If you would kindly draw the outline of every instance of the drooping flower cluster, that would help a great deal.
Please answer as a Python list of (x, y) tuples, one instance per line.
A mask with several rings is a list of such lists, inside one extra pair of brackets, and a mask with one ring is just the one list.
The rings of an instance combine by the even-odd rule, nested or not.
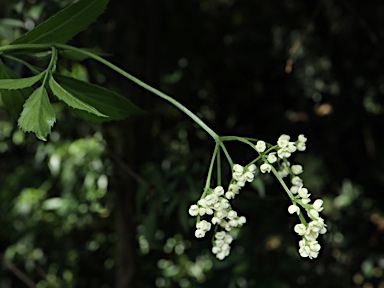
[[(288, 207), (289, 214), (298, 214), (301, 222), (294, 227), (294, 231), (303, 238), (299, 243), (299, 252), (302, 257), (316, 258), (321, 247), (317, 241), (318, 235), (326, 233), (327, 229), (323, 219), (319, 214), (323, 209), (323, 202), (320, 198), (311, 204), (310, 195), (307, 188), (303, 187), (303, 180), (299, 175), (304, 172), (301, 165), (291, 165), (288, 159), (295, 151), (305, 151), (307, 139), (304, 135), (300, 135), (296, 141), (292, 141), (290, 136), (284, 134), (279, 137), (276, 145), (272, 145), (260, 140), (255, 140), (255, 145), (245, 139), (241, 141), (252, 145), (258, 154), (258, 157), (246, 166), (242, 166), (238, 164), (232, 165), (232, 178), (226, 191), (221, 185), (214, 188), (206, 188), (199, 202), (190, 206), (189, 215), (197, 217), (195, 236), (201, 239), (211, 229), (212, 225), (217, 225), (216, 231), (214, 236), (212, 252), (217, 258), (221, 260), (228, 256), (230, 252), (230, 245), (233, 240), (232, 230), (242, 226), (246, 221), (245, 216), (238, 216), (237, 212), (233, 210), (230, 204), (230, 200), (234, 199), (246, 182), (253, 182), (257, 166), (253, 163), (260, 163), (258, 167), (261, 173), (272, 173), (279, 179), (291, 200), (293, 204)], [(282, 179), (290, 175), (291, 188), (287, 188)], [(310, 220), (308, 224), (300, 208), (304, 209)], [(200, 220), (201, 216), (211, 216), (210, 221)]]
[[(214, 245), (212, 249), (213, 254), (215, 254), (217, 258), (221, 260), (230, 254), (230, 245), (233, 239), (230, 233), (232, 229), (243, 226), (246, 222), (246, 218), (243, 216), (239, 216), (235, 210), (233, 210), (230, 204), (230, 200), (234, 199), (246, 182), (251, 182), (254, 178), (254, 172), (257, 167), (253, 164), (248, 167), (244, 167), (236, 163), (233, 167), (233, 178), (226, 192), (222, 186), (218, 186), (214, 189), (208, 188), (203, 195), (203, 196), (197, 203), (190, 206), (189, 213), (192, 216), (197, 216), (198, 220), (196, 226), (195, 236), (198, 238), (202, 238), (210, 230), (212, 225), (218, 225), (222, 231), (216, 232), (215, 236)], [(199, 220), (201, 216), (205, 216), (206, 215), (212, 215), (210, 222), (203, 220)]]

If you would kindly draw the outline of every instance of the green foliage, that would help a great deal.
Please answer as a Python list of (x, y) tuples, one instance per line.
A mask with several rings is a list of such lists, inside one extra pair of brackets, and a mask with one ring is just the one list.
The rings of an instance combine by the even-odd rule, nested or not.
[[(17, 119), (22, 111), (22, 106), (26, 99), (31, 95), (33, 90), (30, 87), (25, 89), (12, 91), (6, 90), (0, 90), (0, 94), (3, 102), (12, 116)], [(16, 79), (21, 77), (11, 69), (9, 68), (0, 60), (0, 79)]]
[(121, 120), (127, 117), (143, 113), (143, 111), (127, 99), (115, 92), (107, 89), (103, 87), (82, 81), (69, 77), (61, 75), (54, 75), (60, 85), (75, 97), (81, 101), (97, 108), (99, 112), (109, 117), (98, 117), (97, 115), (84, 112), (80, 110), (72, 110), (78, 115), (86, 120), (97, 122), (102, 122), (116, 120)]
[(96, 18), (102, 14), (108, 4), (108, 0), (81, 0), (64, 9), (53, 16), (46, 21), (27, 33), (21, 36), (10, 44), (44, 44), (53, 42), (64, 43), (83, 30), (93, 22), (94, 22)]
[(33, 85), (42, 78), (45, 73), (41, 73), (39, 74), (31, 77), (16, 79), (0, 79), (0, 89), (14, 90), (18, 89), (22, 89), (30, 87)]
[[(33, 132), (40, 140), (46, 140), (47, 135), (51, 133), (51, 129), (56, 120), (46, 89), (46, 84), (54, 95), (76, 113), (84, 119), (96, 122), (100, 122), (123, 119), (131, 115), (143, 112), (128, 100), (113, 92), (99, 86), (86, 83), (58, 74), (54, 74), (58, 60), (56, 47), (52, 43), (65, 42), (84, 29), (98, 17), (104, 10), (108, 2), (107, 0), (81, 0), (54, 15), (46, 21), (13, 42), (2, 51), (15, 49), (20, 53), (32, 54), (36, 51), (44, 51), (51, 50), (51, 59), (49, 65), (43, 72), (31, 77), (20, 78), (1, 62), (0, 67), (0, 90), (15, 90), (2, 93), (3, 102), (11, 111), (14, 116), (21, 114), (18, 122), (21, 129), (26, 132)], [(94, 57), (91, 49), (77, 49), (67, 46), (60, 55), (77, 61)], [(44, 77), (41, 87), (31, 94), (30, 99), (25, 93), (18, 90), (31, 87)], [(13, 58), (27, 66), (34, 73), (39, 70), (23, 60), (17, 58)], [(25, 44), (44, 44), (41, 46), (37, 45), (22, 45)], [(28, 98), (23, 107), (21, 108), (26, 98)], [(46, 56), (47, 52), (41, 55)], [(58, 83), (54, 78), (58, 78)]]
[(35, 90), (32, 94), (26, 101), (23, 107), (23, 110), (18, 121), (18, 125), (23, 131), (30, 132), (34, 132), (36, 135), (36, 137), (42, 140), (46, 140), (47, 135), (50, 134), (52, 128), (56, 120), (55, 113), (50, 103), (46, 89), (42, 86)]
[(67, 91), (62, 87), (58, 84), (52, 76), (51, 75), (49, 81), (49, 86), (55, 96), (64, 102), (69, 106), (73, 108), (85, 111), (89, 113), (91, 113), (99, 117), (109, 117), (101, 113), (96, 109), (85, 102), (82, 101), (77, 98)]

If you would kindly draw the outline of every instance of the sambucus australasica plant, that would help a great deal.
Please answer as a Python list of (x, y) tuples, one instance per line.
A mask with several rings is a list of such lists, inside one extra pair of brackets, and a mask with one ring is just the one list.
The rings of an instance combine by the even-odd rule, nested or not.
[[(143, 111), (127, 99), (103, 87), (87, 83), (58, 73), (56, 69), (58, 61), (62, 58), (78, 61), (88, 58), (96, 60), (145, 89), (169, 102), (187, 115), (213, 138), (215, 145), (202, 195), (196, 204), (190, 205), (189, 214), (197, 218), (195, 236), (201, 239), (214, 226), (212, 253), (222, 261), (230, 252), (230, 245), (238, 233), (235, 231), (246, 223), (246, 218), (231, 208), (231, 202), (246, 184), (253, 181), (257, 170), (263, 173), (272, 173), (280, 183), (292, 202), (288, 209), (289, 214), (297, 214), (301, 223), (294, 226), (294, 231), (303, 238), (299, 243), (299, 252), (302, 257), (317, 258), (320, 248), (317, 239), (319, 235), (326, 233), (326, 224), (319, 214), (323, 209), (323, 201), (318, 199), (311, 203), (310, 195), (300, 176), (304, 168), (299, 164), (292, 165), (288, 160), (293, 152), (305, 151), (307, 138), (302, 134), (295, 140), (284, 134), (279, 137), (276, 144), (267, 143), (260, 139), (231, 136), (219, 136), (197, 116), (173, 98), (143, 82), (105, 59), (90, 49), (83, 49), (64, 44), (90, 24), (105, 10), (108, 0), (80, 0), (50, 18), (45, 22), (20, 37), (8, 45), (0, 47), (0, 55), (19, 62), (28, 68), (34, 76), (21, 78), (0, 60), (0, 88), (2, 100), (11, 114), (18, 118), (18, 125), (24, 132), (33, 132), (37, 138), (45, 141), (56, 121), (55, 113), (50, 101), (49, 93), (56, 97), (77, 114), (87, 120), (92, 120), (100, 122), (123, 119), (134, 114), (138, 114)], [(240, 141), (255, 151), (255, 159), (245, 165), (240, 165), (238, 161), (233, 161), (225, 146), (226, 141)], [(26, 54), (48, 59), (45, 69), (31, 65), (17, 56)], [(223, 183), (222, 174), (221, 152), (223, 152), (232, 172), (232, 178)], [(212, 177), (216, 166), (216, 184), (212, 187)], [(286, 182), (283, 178), (290, 178)], [(39, 87), (33, 90), (32, 86)]]

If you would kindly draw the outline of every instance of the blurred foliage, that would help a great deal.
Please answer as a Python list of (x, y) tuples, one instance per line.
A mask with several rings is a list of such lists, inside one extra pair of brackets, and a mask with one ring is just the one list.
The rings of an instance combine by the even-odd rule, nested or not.
[[(249, 220), (234, 243), (231, 256), (221, 263), (210, 254), (210, 242), (193, 238), (194, 221), (187, 216), (187, 208), (201, 193), (213, 143), (187, 119), (174, 109), (156, 99), (152, 100), (152, 110), (145, 120), (150, 120), (150, 151), (137, 150), (147, 160), (132, 168), (141, 181), (136, 192), (137, 230), (140, 275), (144, 275), (141, 287), (384, 287), (384, 210), (382, 196), (384, 186), (383, 169), (383, 120), (384, 72), (383, 68), (384, 6), (383, 2), (335, 1), (296, 2), (292, 1), (204, 0), (197, 1), (147, 0), (141, 1), (111, 2), (106, 13), (95, 25), (73, 40), (77, 46), (97, 47), (114, 55), (113, 60), (128, 69), (148, 65), (156, 67), (155, 76), (162, 89), (176, 96), (221, 134), (252, 136), (274, 142), (281, 133), (294, 135), (304, 132), (310, 141), (306, 152), (293, 159), (304, 165), (303, 176), (312, 195), (323, 199), (329, 232), (322, 240), (322, 254), (315, 260), (301, 259), (297, 251), (297, 239), (292, 230), (296, 220), (287, 214), (288, 198), (270, 176), (260, 177), (258, 184), (243, 191), (234, 206)], [(116, 204), (108, 186), (109, 178), (123, 168), (107, 155), (100, 127), (86, 123), (63, 111), (59, 105), (54, 107), (61, 120), (48, 143), (39, 143), (30, 135), (21, 133), (5, 110), (0, 110), (0, 208), (2, 213), (0, 239), (0, 287), (25, 287), (15, 271), (16, 267), (39, 287), (115, 287), (116, 235), (112, 213)], [(3, 1), (0, 5), (0, 44), (8, 43), (71, 1), (14, 1), (10, 4)], [(89, 61), (68, 68), (68, 73), (125, 92), (121, 79)], [(236, 144), (229, 147), (234, 159), (244, 163), (250, 158), (249, 151)], [(139, 45), (137, 54), (129, 56), (125, 45)], [(157, 57), (152, 63), (144, 62), (154, 46)], [(156, 24), (161, 34), (151, 35), (151, 20)], [(157, 4), (156, 17), (149, 10)], [(133, 29), (139, 37), (124, 32)], [(15, 64), (13, 68), (22, 74), (22, 68)]]

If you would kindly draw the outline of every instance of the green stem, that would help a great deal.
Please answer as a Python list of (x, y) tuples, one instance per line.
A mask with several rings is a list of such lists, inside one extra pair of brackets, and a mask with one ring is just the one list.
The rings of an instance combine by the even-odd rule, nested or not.
[(295, 202), (293, 194), (291, 192), (285, 183), (279, 175), (275, 168), (271, 165), (271, 170), (277, 179), (283, 187), (286, 192), (292, 201)]
[[(204, 192), (211, 186), (210, 185), (212, 172), (213, 168), (217, 153), (218, 153), (219, 147), (219, 142), (216, 142), (215, 147), (211, 160), (209, 168), (208, 175), (206, 181)], [(204, 195), (206, 193), (203, 193), (203, 194)]]
[(232, 160), (224, 144), (225, 143), (220, 142), (220, 146), (222, 149), (226, 157), (228, 162), (229, 162), (231, 169), (233, 166), (234, 165)]
[(116, 72), (140, 86), (158, 96), (166, 100), (182, 111), (187, 115), (209, 134), (214, 140), (218, 139), (219, 137), (212, 129), (207, 126), (204, 122), (188, 109), (183, 105), (171, 97), (160, 91), (147, 84), (130, 74), (108, 61), (101, 57), (93, 53), (88, 51), (63, 44), (57, 44), (57, 43), (53, 45), (58, 48), (71, 50), (85, 55), (105, 65)]
[(216, 155), (217, 165), (217, 185), (220, 186), (221, 184), (221, 162), (220, 149), (219, 149)]

